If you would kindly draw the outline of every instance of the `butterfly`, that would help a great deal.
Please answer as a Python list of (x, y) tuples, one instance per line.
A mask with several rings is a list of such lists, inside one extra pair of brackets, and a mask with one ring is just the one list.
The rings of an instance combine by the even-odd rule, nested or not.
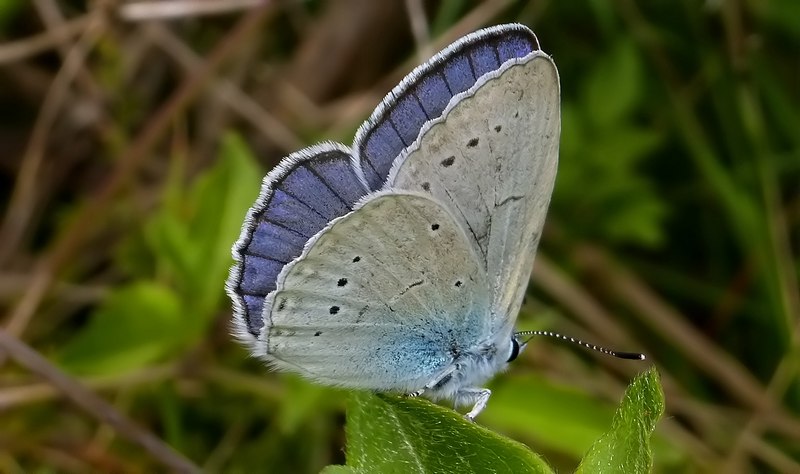
[(320, 384), (453, 400), (456, 406), (472, 406), (466, 417), (472, 421), (483, 409), (492, 393), (482, 385), (517, 356), (533, 332), (513, 332), (532, 268), (556, 176), (560, 129), (560, 89), (558, 72), (552, 58), (541, 51), (536, 35), (524, 25), (510, 24), (483, 29), (461, 38), (412, 71), (387, 96), (360, 127), (351, 147), (327, 141), (286, 156), (264, 179), (260, 195), (247, 214), (240, 237), (233, 247), (234, 264), (226, 286), (234, 308), (234, 334), (256, 355), (275, 369), (297, 373)]

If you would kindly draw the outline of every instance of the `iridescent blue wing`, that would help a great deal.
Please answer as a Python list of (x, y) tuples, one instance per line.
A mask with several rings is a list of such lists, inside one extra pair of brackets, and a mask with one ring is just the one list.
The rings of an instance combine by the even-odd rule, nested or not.
[(299, 256), (308, 240), (324, 228), (330, 221), (351, 211), (356, 203), (367, 191), (357, 176), (349, 150), (342, 145), (327, 143), (302, 150), (284, 158), (278, 166), (264, 178), (260, 195), (248, 213), (241, 234), (232, 251), (236, 263), (231, 270), (226, 288), (234, 304), (234, 319), (236, 335), (245, 342), (254, 343), (263, 328), (262, 309), (265, 297), (276, 288), (277, 278), (285, 265)]
[(484, 75), (497, 70), (506, 62), (526, 56), (533, 51), (539, 50), (538, 39), (529, 29), (521, 25), (502, 25), (485, 29), (462, 38), (413, 71), (386, 96), (370, 117), (357, 132), (353, 147), (361, 172), (370, 190), (377, 190), (382, 188), (394, 162), (404, 149), (413, 143), (426, 123), (439, 117), (453, 98), (471, 87)]

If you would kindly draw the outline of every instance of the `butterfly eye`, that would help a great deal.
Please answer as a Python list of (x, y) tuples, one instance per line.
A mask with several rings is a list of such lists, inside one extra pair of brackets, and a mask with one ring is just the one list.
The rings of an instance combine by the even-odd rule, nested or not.
[(517, 358), (519, 354), (520, 350), (520, 346), (518, 342), (515, 337), (511, 337), (512, 348), (511, 353), (507, 361), (507, 362), (511, 362)]

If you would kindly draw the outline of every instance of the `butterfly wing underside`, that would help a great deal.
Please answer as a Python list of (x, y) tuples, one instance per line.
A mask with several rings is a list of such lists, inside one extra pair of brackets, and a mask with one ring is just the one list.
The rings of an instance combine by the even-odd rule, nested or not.
[(460, 100), (452, 104), (440, 120), (433, 121), (420, 137), (396, 162), (387, 180), (387, 187), (427, 193), (445, 205), (463, 227), (476, 250), (491, 287), (494, 331), (511, 330), (528, 282), (555, 179), (560, 128), (559, 87), (557, 71), (551, 59), (537, 50), (524, 58), (507, 63), (506, 67), (486, 75)]
[(269, 296), (265, 305), (266, 328), (261, 337), (266, 349), (265, 360), (280, 368), (295, 371), (311, 379), (335, 385), (380, 389), (412, 390), (428, 382), (452, 362), (453, 354), (477, 341), (487, 329), (485, 316), (488, 306), (487, 284), (478, 259), (461, 227), (445, 207), (422, 195), (379, 193), (369, 197), (356, 211), (336, 220), (310, 243), (302, 257), (289, 264), (279, 278), (278, 290)]

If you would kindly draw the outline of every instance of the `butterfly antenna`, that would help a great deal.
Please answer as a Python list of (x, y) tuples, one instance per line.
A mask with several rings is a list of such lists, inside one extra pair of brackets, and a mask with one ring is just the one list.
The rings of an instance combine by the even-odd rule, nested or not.
[[(588, 343), (574, 338), (550, 331), (540, 331), (524, 331), (515, 333), (515, 338), (522, 336), (545, 336), (555, 338), (585, 347), (591, 350), (622, 359), (637, 360), (645, 360), (646, 358), (644, 354), (631, 352), (622, 352), (611, 350), (607, 348)], [(524, 342), (527, 343), (531, 338)]]

